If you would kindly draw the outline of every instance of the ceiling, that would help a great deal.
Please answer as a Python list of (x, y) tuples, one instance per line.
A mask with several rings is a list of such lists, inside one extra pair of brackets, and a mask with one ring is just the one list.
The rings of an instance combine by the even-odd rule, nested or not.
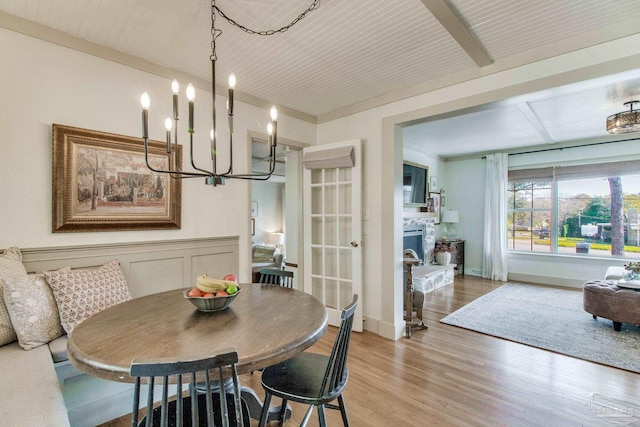
[[(217, 43), (217, 84), (226, 85), (226, 76), (232, 71), (236, 74), (238, 99), (256, 103), (273, 103), (314, 123), (422, 93), (445, 79), (462, 80), (478, 75), (484, 67), (527, 56), (529, 62), (637, 33), (640, 20), (640, 0), (321, 0), (319, 5), (288, 31), (270, 36), (251, 35), (237, 29), (218, 16), (216, 22), (223, 32)], [(210, 81), (211, 14), (209, 0), (0, 0), (0, 25), (59, 43), (61, 35), (122, 54), (122, 58), (140, 59), (181, 76)], [(465, 112), (465, 116), (438, 118), (405, 129), (406, 144), (445, 157), (484, 151), (602, 136), (606, 115), (621, 111), (629, 96), (640, 97), (640, 74), (632, 75), (549, 91)], [(277, 29), (296, 19), (314, 0), (217, 0), (216, 5), (240, 24), (256, 30)], [(101, 49), (94, 49), (94, 54), (101, 55)]]

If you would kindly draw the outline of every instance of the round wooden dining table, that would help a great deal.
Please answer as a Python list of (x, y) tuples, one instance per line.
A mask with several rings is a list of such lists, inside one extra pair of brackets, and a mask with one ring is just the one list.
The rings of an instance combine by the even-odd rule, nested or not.
[(241, 292), (226, 310), (214, 312), (201, 312), (183, 296), (183, 288), (133, 299), (109, 308), (86, 319), (73, 330), (68, 339), (68, 357), (75, 368), (92, 376), (120, 382), (134, 382), (128, 372), (133, 359), (159, 359), (188, 360), (201, 356), (211, 356), (234, 348), (239, 354), (238, 373), (246, 373), (267, 367), (288, 359), (309, 347), (321, 338), (327, 328), (327, 313), (322, 303), (310, 295), (297, 290), (272, 285), (254, 284), (240, 284)]

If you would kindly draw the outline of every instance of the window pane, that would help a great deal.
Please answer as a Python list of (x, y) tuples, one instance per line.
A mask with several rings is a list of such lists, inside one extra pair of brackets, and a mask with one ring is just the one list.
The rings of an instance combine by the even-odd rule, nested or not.
[[(604, 257), (610, 256), (640, 259), (640, 227), (639, 218), (640, 204), (640, 174), (617, 177), (607, 177), (564, 180), (556, 181), (558, 196), (557, 200), (553, 199), (553, 183), (545, 182), (510, 183), (507, 200), (508, 217), (507, 221), (508, 241), (508, 249), (513, 250)], [(551, 214), (557, 210), (558, 217), (555, 221)], [(557, 242), (553, 247), (551, 241)]]

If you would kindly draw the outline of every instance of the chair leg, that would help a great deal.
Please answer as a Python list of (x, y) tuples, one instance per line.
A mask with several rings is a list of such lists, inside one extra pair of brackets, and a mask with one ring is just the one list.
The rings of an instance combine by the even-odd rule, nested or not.
[(300, 425), (300, 427), (305, 427), (309, 420), (313, 409), (313, 405), (310, 405)]
[(349, 425), (347, 413), (346, 408), (342, 394), (338, 397), (338, 401), (343, 421), (344, 427), (349, 427)]
[(267, 422), (268, 414), (270, 405), (271, 397), (272, 397), (270, 393), (266, 392), (262, 410), (259, 422), (259, 427), (265, 427)]
[(324, 405), (318, 405), (317, 408), (318, 413), (319, 425), (321, 427), (326, 427), (326, 425), (325, 410)]
[(287, 408), (287, 404), (288, 400), (283, 398), (281, 406), (280, 411), (278, 418), (280, 423), (280, 425), (284, 425), (285, 421), (285, 417)]

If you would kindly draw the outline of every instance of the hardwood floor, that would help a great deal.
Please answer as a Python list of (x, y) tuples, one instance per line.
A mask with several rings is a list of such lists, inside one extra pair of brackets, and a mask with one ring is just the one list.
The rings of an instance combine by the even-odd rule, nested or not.
[[(344, 394), (351, 426), (492, 426), (577, 426), (640, 425), (640, 375), (542, 350), (440, 323), (441, 318), (503, 284), (470, 276), (456, 277), (455, 283), (427, 294), (424, 318), (429, 330), (414, 332), (411, 339), (387, 340), (368, 332), (353, 334), (348, 363), (351, 375)], [(329, 354), (335, 335), (335, 327), (330, 329), (311, 350)], [(259, 373), (242, 376), (243, 385), (252, 387), (262, 396)], [(293, 402), (293, 417), (286, 425), (299, 425), (306, 408)], [(329, 426), (342, 426), (339, 412), (328, 410)], [(129, 416), (102, 425), (108, 427), (128, 426)], [(308, 426), (318, 426), (315, 412)]]

